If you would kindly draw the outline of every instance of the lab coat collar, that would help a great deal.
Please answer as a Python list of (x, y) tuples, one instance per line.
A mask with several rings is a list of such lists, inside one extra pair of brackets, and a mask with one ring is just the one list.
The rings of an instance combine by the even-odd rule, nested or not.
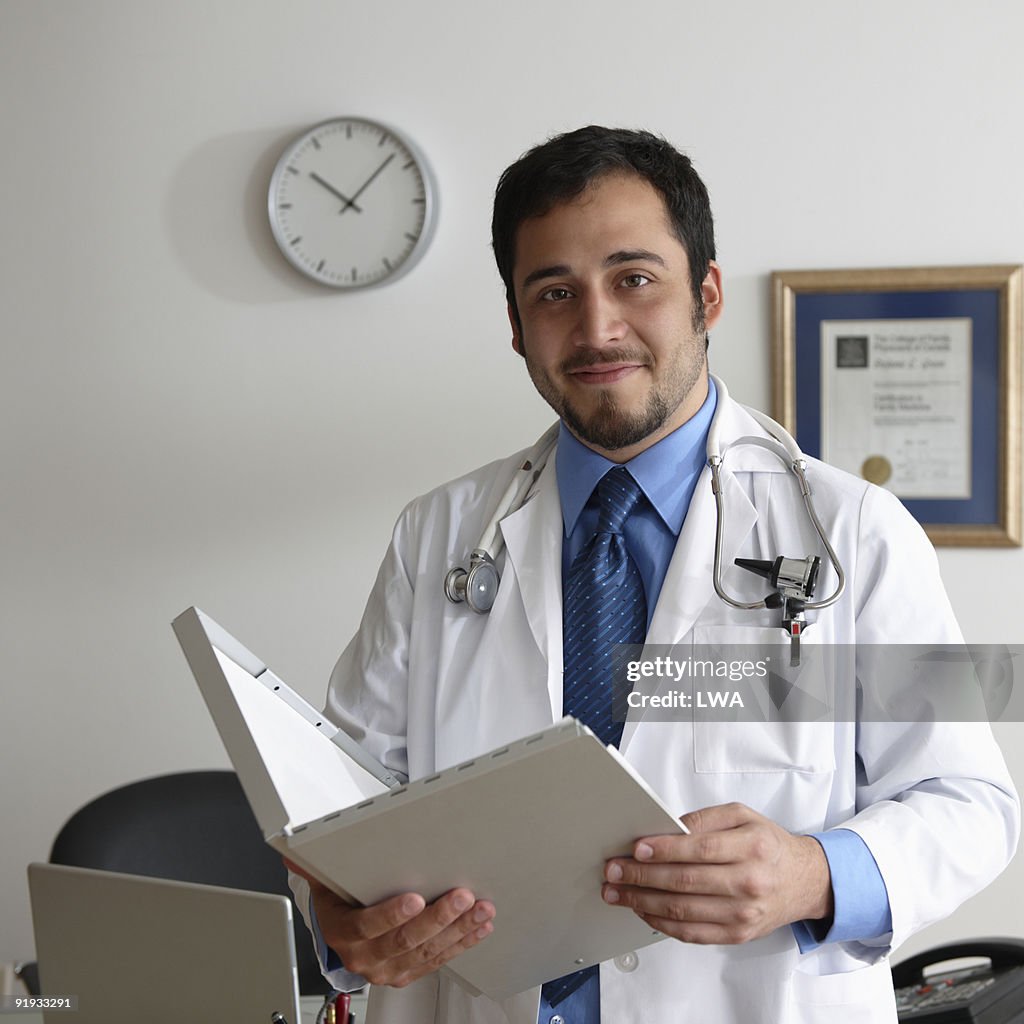
[(511, 567), (519, 587), (527, 620), (534, 639), (548, 666), (548, 684), (552, 705), (552, 719), (558, 716), (561, 705), (562, 641), (562, 590), (561, 569), (562, 519), (555, 466), (557, 450), (541, 474), (534, 497), (522, 506), (502, 519), (500, 525)]

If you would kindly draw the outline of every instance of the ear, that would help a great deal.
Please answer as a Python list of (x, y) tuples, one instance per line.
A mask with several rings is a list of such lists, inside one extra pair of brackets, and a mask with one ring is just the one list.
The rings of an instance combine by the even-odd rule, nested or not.
[(722, 314), (724, 301), (723, 292), (721, 267), (713, 260), (709, 262), (708, 272), (701, 286), (701, 291), (703, 303), (705, 327), (708, 331), (716, 324)]
[(511, 303), (507, 303), (507, 313), (512, 332), (512, 346), (515, 352), (520, 356), (524, 355), (521, 336), (521, 332), (515, 311)]

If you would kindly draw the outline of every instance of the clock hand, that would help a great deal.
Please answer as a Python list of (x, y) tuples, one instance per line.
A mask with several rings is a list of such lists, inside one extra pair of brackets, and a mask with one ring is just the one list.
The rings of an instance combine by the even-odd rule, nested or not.
[(355, 207), (357, 212), (361, 212), (355, 203), (355, 201), (396, 155), (392, 152), (363, 184), (341, 210), (340, 213), (344, 214), (350, 205)]
[(350, 199), (344, 195), (315, 172), (310, 172), (310, 177), (319, 184), (347, 204), (342, 208), (342, 212), (350, 206), (356, 209), (357, 212), (362, 212), (361, 208), (354, 202), (355, 197)]

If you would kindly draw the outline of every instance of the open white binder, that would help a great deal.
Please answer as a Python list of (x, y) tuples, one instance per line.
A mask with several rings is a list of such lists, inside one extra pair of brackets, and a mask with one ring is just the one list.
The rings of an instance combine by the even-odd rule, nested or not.
[(457, 957), (445, 968), (472, 992), (502, 999), (556, 977), (639, 948), (663, 938), (627, 909), (605, 905), (600, 894), (605, 859), (629, 855), (636, 837), (684, 832), (685, 828), (614, 749), (606, 748), (586, 727), (568, 717), (544, 731), (428, 777), (404, 784), (286, 685), (255, 656), (201, 611), (190, 607), (172, 624), (267, 842), (345, 898), (367, 905), (403, 891), (419, 891), (428, 901), (459, 885), (496, 904), (495, 930), (485, 941)]

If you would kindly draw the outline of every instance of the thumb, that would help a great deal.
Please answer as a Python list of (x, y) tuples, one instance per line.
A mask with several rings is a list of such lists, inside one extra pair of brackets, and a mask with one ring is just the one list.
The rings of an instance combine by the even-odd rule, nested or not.
[(733, 802), (728, 804), (710, 806), (684, 814), (679, 820), (692, 833), (701, 833), (726, 830), (739, 827), (759, 817), (755, 812), (745, 805)]

